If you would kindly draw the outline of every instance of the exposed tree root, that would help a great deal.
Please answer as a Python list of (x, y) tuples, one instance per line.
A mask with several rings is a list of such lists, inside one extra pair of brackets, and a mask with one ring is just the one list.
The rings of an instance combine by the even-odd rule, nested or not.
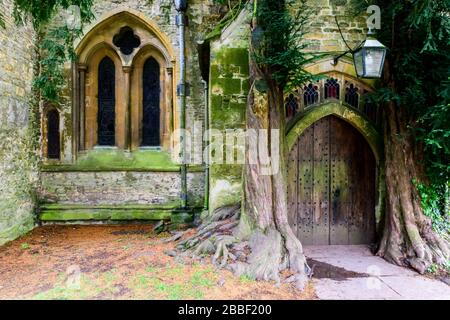
[(448, 242), (442, 238), (432, 230), (431, 223), (426, 217), (420, 226), (413, 225), (417, 230), (413, 233), (401, 230), (408, 227), (401, 226), (400, 221), (397, 221), (398, 217), (391, 217), (390, 226), (386, 229), (379, 248), (377, 255), (381, 256), (390, 262), (399, 265), (411, 267), (422, 274), (426, 272), (429, 267), (433, 264), (443, 265), (449, 261), (450, 257), (450, 248)]
[(211, 256), (212, 263), (219, 268), (226, 268), (232, 271), (236, 276), (246, 276), (256, 280), (275, 281), (278, 285), (281, 281), (279, 272), (288, 269), (295, 273), (285, 281), (294, 283), (298, 289), (302, 290), (306, 283), (309, 270), (304, 270), (305, 263), (300, 244), (292, 233), (292, 237), (272, 228), (264, 233), (258, 230), (252, 233), (248, 241), (236, 237), (240, 214), (240, 205), (233, 205), (218, 209), (198, 227), (197, 232), (193, 235), (183, 239), (187, 232), (178, 233), (165, 241), (179, 241), (176, 247), (184, 255), (192, 257), (198, 257)]

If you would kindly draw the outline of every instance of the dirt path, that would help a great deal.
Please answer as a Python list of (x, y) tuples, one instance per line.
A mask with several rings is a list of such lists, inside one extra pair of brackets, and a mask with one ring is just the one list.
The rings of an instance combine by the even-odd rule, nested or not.
[(0, 247), (0, 299), (315, 299), (315, 294), (311, 285), (301, 294), (290, 285), (286, 284), (277, 287), (272, 283), (255, 281), (251, 279), (234, 277), (231, 273), (225, 270), (217, 270), (209, 263), (209, 259), (197, 261), (184, 261), (168, 256), (164, 252), (173, 248), (173, 244), (163, 244), (160, 240), (169, 234), (158, 236), (152, 233), (152, 225), (129, 225), (125, 226), (48, 226), (40, 227), (19, 239)]

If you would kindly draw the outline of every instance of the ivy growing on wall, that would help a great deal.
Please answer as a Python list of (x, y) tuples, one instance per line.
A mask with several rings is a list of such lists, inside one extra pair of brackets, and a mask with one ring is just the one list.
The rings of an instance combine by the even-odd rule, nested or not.
[[(19, 111), (28, 115), (27, 126), (21, 126), (16, 123), (3, 123), (0, 129), (0, 179), (2, 183), (0, 187), (0, 243), (8, 240), (31, 229), (34, 223), (32, 213), (37, 202), (36, 189), (39, 182), (39, 159), (38, 155), (39, 145), (39, 105), (41, 101), (58, 102), (60, 89), (64, 82), (64, 63), (74, 58), (72, 41), (81, 34), (81, 30), (76, 28), (69, 29), (66, 23), (61, 23), (62, 16), (57, 14), (72, 5), (79, 5), (81, 25), (91, 19), (92, 15), (90, 10), (93, 0), (49, 0), (45, 1), (35, 0), (12, 0), (6, 3), (0, 3), (8, 10), (0, 10), (0, 28), (7, 28), (6, 19), (8, 14), (14, 19), (17, 25), (30, 25), (34, 28), (37, 39), (35, 49), (33, 90), (28, 102), (28, 112), (24, 110)], [(60, 27), (53, 27), (55, 20)]]
[[(65, 81), (64, 71), (63, 66), (66, 61), (74, 60), (75, 56), (73, 46), (73, 41), (82, 35), (81, 27), (85, 23), (90, 21), (94, 17), (91, 8), (94, 0), (48, 0), (43, 6), (42, 1), (36, 0), (15, 0), (13, 13), (17, 23), (22, 23), (30, 20), (38, 36), (39, 56), (40, 58), (37, 73), (34, 82), (34, 88), (40, 96), (42, 100), (49, 102), (59, 102), (60, 96), (61, 88)], [(52, 24), (55, 20), (59, 22), (66, 17), (56, 14), (63, 9), (67, 9), (71, 6), (78, 6), (79, 10), (79, 25), (75, 27), (69, 27), (68, 23), (61, 23), (56, 27)]]

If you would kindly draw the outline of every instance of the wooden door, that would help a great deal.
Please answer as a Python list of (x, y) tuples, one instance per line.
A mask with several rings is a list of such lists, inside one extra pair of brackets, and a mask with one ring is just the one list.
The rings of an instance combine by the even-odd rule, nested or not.
[(328, 116), (318, 121), (304, 131), (290, 153), (288, 163), (288, 203), (290, 224), (303, 244), (325, 245), (332, 244), (363, 244), (373, 242), (375, 233), (375, 160), (369, 145), (360, 133), (348, 123), (334, 116)]

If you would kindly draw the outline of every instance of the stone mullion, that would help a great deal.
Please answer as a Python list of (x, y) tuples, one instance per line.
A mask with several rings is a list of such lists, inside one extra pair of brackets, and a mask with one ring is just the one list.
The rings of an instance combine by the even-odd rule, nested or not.
[(174, 112), (173, 89), (174, 91), (173, 84), (173, 67), (167, 67), (167, 76), (168, 78), (166, 82), (167, 84), (167, 94), (166, 92), (167, 101), (166, 105), (169, 109), (164, 113), (168, 113), (168, 121), (163, 121), (163, 125), (162, 129), (163, 135), (163, 140), (161, 144), (162, 146), (166, 143), (170, 149), (170, 135), (174, 129)]
[(124, 84), (125, 106), (125, 127), (126, 125), (125, 132), (125, 150), (131, 151), (132, 147), (132, 134), (131, 125), (132, 127), (131, 118), (131, 87), (130, 82), (131, 84), (131, 80), (132, 66), (124, 66), (122, 70), (123, 70), (124, 74)]
[(85, 94), (86, 78), (87, 66), (84, 64), (78, 64), (78, 77), (79, 75), (78, 84), (79, 84), (78, 89), (78, 104), (79, 114), (77, 127), (79, 128), (79, 137), (78, 141), (79, 145), (79, 150), (81, 151), (85, 150), (85, 98), (86, 100)]

